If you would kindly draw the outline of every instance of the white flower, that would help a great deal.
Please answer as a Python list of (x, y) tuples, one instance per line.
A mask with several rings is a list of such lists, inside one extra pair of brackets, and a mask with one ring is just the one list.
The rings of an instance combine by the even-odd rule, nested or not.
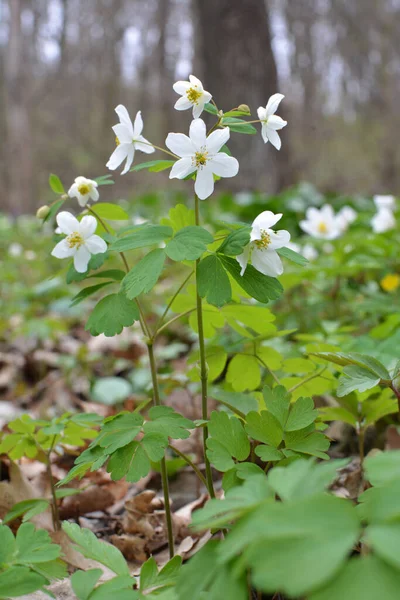
[(55, 257), (61, 259), (69, 257), (74, 257), (74, 266), (77, 272), (82, 273), (86, 272), (88, 264), (92, 254), (97, 254), (106, 252), (107, 248), (106, 242), (98, 235), (94, 235), (97, 225), (96, 219), (92, 216), (84, 216), (80, 222), (69, 212), (63, 211), (57, 215), (57, 223), (62, 233), (66, 234), (66, 237), (55, 246), (51, 254)]
[(266, 144), (269, 140), (276, 149), (280, 150), (281, 146), (281, 140), (277, 131), (281, 129), (287, 125), (287, 121), (284, 121), (280, 116), (274, 115), (280, 103), (284, 97), (284, 95), (278, 93), (271, 96), (265, 108), (260, 106), (257, 111), (258, 116), (262, 124), (261, 135)]
[(372, 228), (375, 233), (382, 233), (390, 230), (396, 227), (396, 220), (391, 210), (387, 208), (380, 208), (371, 220), (371, 224)]
[(21, 256), (23, 249), (23, 248), (20, 243), (14, 242), (13, 244), (12, 242), (8, 248), (8, 254), (13, 257), (17, 257)]
[(265, 275), (275, 277), (283, 273), (283, 266), (280, 258), (276, 250), (285, 246), (290, 242), (290, 233), (284, 229), (276, 232), (271, 229), (281, 218), (283, 214), (275, 214), (270, 211), (264, 211), (253, 220), (250, 242), (244, 249), (243, 253), (235, 258), (241, 266), (241, 275), (243, 275), (250, 260), (254, 268)]
[(301, 253), (304, 257), (305, 258), (310, 261), (316, 260), (318, 257), (318, 253), (314, 246), (311, 244), (305, 244), (303, 248), (302, 249)]
[(27, 260), (32, 261), (30, 260), (35, 260), (35, 259), (37, 255), (35, 254), (37, 253), (32, 250), (28, 250), (24, 252), (24, 256)]
[(184, 81), (178, 81), (172, 86), (175, 92), (181, 95), (175, 104), (174, 108), (177, 110), (186, 110), (193, 107), (193, 118), (196, 119), (201, 115), (205, 105), (211, 100), (212, 96), (209, 92), (205, 91), (201, 81), (191, 74), (189, 77), (190, 82)]
[(352, 207), (348, 206), (344, 206), (337, 214), (337, 218), (342, 232), (346, 231), (350, 224), (354, 222), (357, 217), (357, 213)]
[(206, 199), (214, 192), (214, 174), (220, 177), (233, 177), (238, 173), (239, 165), (237, 160), (223, 152), (218, 152), (229, 138), (230, 134), (229, 128), (218, 129), (206, 137), (206, 125), (202, 119), (194, 119), (190, 126), (189, 137), (180, 133), (169, 133), (165, 143), (170, 150), (181, 158), (175, 162), (168, 177), (182, 179), (196, 171), (195, 192), (201, 200)]
[(68, 192), (68, 196), (72, 198), (76, 197), (80, 206), (84, 207), (90, 199), (97, 201), (99, 197), (99, 193), (97, 189), (98, 185), (96, 181), (88, 179), (82, 176), (78, 176), (75, 180)]
[(301, 229), (313, 237), (329, 240), (335, 239), (341, 235), (342, 231), (340, 222), (335, 215), (332, 206), (327, 204), (320, 209), (312, 207), (308, 208), (306, 212), (306, 219), (301, 221), (300, 224)]
[(392, 195), (375, 195), (373, 198), (374, 203), (377, 209), (385, 208), (390, 210), (394, 210), (396, 208), (396, 204), (395, 197)]
[(143, 121), (141, 115), (141, 111), (137, 112), (133, 125), (128, 112), (124, 105), (119, 105), (114, 109), (120, 119), (120, 123), (112, 127), (116, 137), (116, 142), (117, 146), (106, 165), (111, 170), (117, 169), (126, 158), (125, 167), (121, 174), (125, 174), (130, 168), (134, 158), (135, 150), (139, 150), (148, 154), (153, 153), (156, 149), (141, 135), (143, 128)]

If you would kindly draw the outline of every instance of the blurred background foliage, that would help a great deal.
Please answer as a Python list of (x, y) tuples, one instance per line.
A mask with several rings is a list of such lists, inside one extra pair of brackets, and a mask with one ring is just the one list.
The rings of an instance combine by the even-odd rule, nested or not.
[[(398, 102), (400, 83), (400, 0), (243, 0), (0, 0), (0, 190), (0, 210), (16, 215), (31, 212), (49, 199), (47, 180), (49, 171), (58, 173), (67, 186), (78, 173), (92, 178), (106, 172), (105, 164), (115, 145), (111, 125), (117, 121), (113, 108), (119, 103), (125, 104), (133, 115), (140, 108), (143, 112), (146, 137), (160, 145), (168, 131), (186, 131), (191, 115), (174, 111), (173, 81), (194, 71), (224, 110), (244, 102), (250, 105), (254, 116), (258, 105), (265, 105), (269, 96), (278, 91), (286, 95), (279, 114), (290, 122), (282, 133), (283, 150), (279, 153), (262, 143), (261, 136), (236, 136), (229, 146), (242, 163), (240, 176), (223, 184), (232, 191), (275, 192), (302, 181), (309, 181), (325, 193), (395, 193), (400, 184), (398, 131), (400, 126)], [(164, 189), (167, 175), (159, 174), (154, 178), (139, 172), (133, 176), (117, 178), (116, 197), (129, 198), (150, 189)]]

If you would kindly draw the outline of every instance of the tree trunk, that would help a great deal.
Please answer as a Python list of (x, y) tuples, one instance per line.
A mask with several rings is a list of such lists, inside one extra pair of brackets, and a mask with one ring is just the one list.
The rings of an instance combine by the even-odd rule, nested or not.
[[(268, 7), (262, 0), (195, 0), (196, 4), (202, 60), (202, 76), (205, 89), (211, 92), (218, 106), (226, 111), (244, 102), (250, 106), (253, 118), (257, 118), (256, 110), (260, 106), (265, 106), (269, 97), (278, 91), (277, 71), (271, 44)], [(284, 174), (282, 162), (278, 160), (277, 151), (269, 145), (265, 147), (259, 134), (253, 136), (232, 134), (229, 146), (232, 152), (240, 161), (240, 176), (233, 182), (236, 188), (252, 190), (256, 187), (273, 191), (280, 187)], [(288, 114), (283, 104), (278, 113), (284, 117)], [(283, 139), (285, 155), (288, 150)], [(261, 126), (255, 125), (259, 131)]]

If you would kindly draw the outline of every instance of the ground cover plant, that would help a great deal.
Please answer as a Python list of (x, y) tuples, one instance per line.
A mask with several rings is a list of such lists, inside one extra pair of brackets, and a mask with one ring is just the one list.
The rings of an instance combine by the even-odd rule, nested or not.
[[(396, 199), (388, 195), (372, 198), (325, 198), (306, 183), (275, 197), (223, 193), (223, 178), (240, 177), (240, 166), (229, 150), (230, 136), (257, 135), (280, 151), (280, 131), (288, 124), (276, 114), (284, 97), (276, 92), (254, 118), (248, 105), (223, 109), (195, 76), (175, 84), (177, 110), (193, 111), (189, 134), (169, 133), (163, 147), (146, 139), (140, 110), (132, 121), (126, 106), (117, 105), (116, 144), (106, 167), (134, 179), (136, 171), (169, 172), (169, 179), (183, 179), (188, 192), (177, 203), (168, 195), (128, 203), (113, 200), (111, 173), (91, 179), (79, 175), (70, 186), (53, 174), (48, 178), (54, 200), (38, 208), (37, 219), (1, 220), (4, 281), (1, 328), (3, 346), (0, 381), (4, 395), (0, 497), (0, 598), (61, 594), (59, 590), (81, 600), (158, 598), (162, 600), (197, 598), (308, 598), (312, 600), (397, 599), (400, 580), (400, 504), (397, 498), (400, 484), (400, 365), (397, 347), (400, 331), (397, 260)], [(140, 162), (141, 153), (157, 156)]]

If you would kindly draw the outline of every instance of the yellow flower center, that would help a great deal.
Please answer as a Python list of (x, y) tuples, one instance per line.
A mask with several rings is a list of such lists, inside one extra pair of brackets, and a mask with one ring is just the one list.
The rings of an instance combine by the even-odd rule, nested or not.
[(324, 234), (328, 232), (328, 228), (325, 222), (320, 222), (318, 225), (318, 232), (322, 234)]
[(84, 244), (84, 240), (82, 236), (79, 232), (74, 232), (67, 236), (66, 240), (69, 247), (72, 248), (76, 247), (78, 248), (82, 245)]
[(91, 189), (91, 187), (87, 184), (82, 184), (78, 186), (78, 191), (81, 195), (85, 195), (90, 193)]
[(197, 168), (201, 168), (206, 165), (207, 159), (208, 161), (208, 153), (205, 149), (200, 151), (196, 152), (194, 158), (194, 163)]
[(118, 137), (116, 136), (115, 140), (116, 146), (119, 146), (120, 145), (120, 141)]
[(388, 274), (381, 280), (380, 284), (383, 290), (387, 292), (392, 292), (396, 290), (397, 290), (400, 285), (400, 276), (397, 274)]
[(187, 90), (186, 94), (189, 101), (193, 104), (197, 104), (199, 99), (202, 95), (202, 92), (200, 91), (195, 87), (192, 87)]
[(254, 243), (257, 247), (257, 248), (262, 250), (268, 248), (268, 247), (271, 242), (271, 238), (270, 236), (266, 230), (261, 230), (261, 237), (259, 240), (255, 240)]

